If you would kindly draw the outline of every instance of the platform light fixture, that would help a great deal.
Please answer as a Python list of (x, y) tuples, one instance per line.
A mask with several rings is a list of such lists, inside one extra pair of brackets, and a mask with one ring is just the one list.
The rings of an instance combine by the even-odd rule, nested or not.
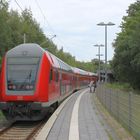
[(98, 45), (100, 44), (97, 44), (93, 46), (98, 47), (98, 54), (95, 56), (98, 56), (99, 60), (99, 69), (98, 67), (99, 71), (99, 84), (101, 80), (100, 73), (100, 57), (104, 55), (102, 54), (100, 54), (100, 47), (104, 47), (104, 45), (102, 44)]
[(105, 28), (105, 82), (107, 82), (107, 27), (110, 26), (116, 25), (114, 23), (110, 22), (107, 23), (101, 22), (96, 25), (100, 26), (104, 26)]

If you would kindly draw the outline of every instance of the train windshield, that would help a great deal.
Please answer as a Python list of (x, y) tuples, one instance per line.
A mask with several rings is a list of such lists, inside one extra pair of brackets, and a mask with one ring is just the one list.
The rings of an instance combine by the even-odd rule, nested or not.
[(29, 91), (34, 90), (37, 74), (38, 69), (40, 60), (40, 58), (21, 58), (17, 57), (19, 58), (8, 58), (7, 61), (7, 86), (8, 90), (19, 91)]

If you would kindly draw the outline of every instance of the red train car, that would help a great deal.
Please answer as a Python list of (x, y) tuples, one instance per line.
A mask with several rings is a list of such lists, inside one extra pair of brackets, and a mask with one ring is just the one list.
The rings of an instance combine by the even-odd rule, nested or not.
[(61, 60), (47, 51), (43, 49), (37, 44), (22, 44), (8, 51), (5, 56), (3, 60), (1, 72), (0, 83), (1, 83), (0, 88), (0, 108), (6, 117), (7, 119), (24, 120), (38, 120), (43, 118), (47, 113), (50, 107), (57, 107), (58, 103), (71, 94), (74, 90), (79, 89), (83, 87), (88, 85), (91, 79), (96, 79), (98, 75), (94, 74), (90, 75), (88, 72), (82, 71), (85, 73), (76, 72), (72, 67), (65, 63)]

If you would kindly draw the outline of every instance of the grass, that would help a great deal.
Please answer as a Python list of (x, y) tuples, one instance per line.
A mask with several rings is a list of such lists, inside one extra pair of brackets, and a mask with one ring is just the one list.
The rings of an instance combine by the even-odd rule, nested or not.
[(108, 131), (106, 131), (109, 137), (109, 140), (114, 140), (111, 135)]
[(106, 87), (113, 89), (115, 89), (127, 92), (133, 92), (135, 94), (140, 95), (140, 90), (138, 89), (133, 89), (130, 85), (129, 83), (121, 83), (118, 82), (114, 83), (108, 83), (107, 82)]
[(5, 118), (2, 112), (0, 110), (0, 121), (4, 119), (5, 119)]
[(118, 83), (110, 83), (112, 84), (108, 83), (107, 82), (106, 86), (113, 89), (118, 89), (124, 91), (133, 91), (133, 88), (129, 85), (131, 84), (126, 83), (122, 83), (116, 82)]

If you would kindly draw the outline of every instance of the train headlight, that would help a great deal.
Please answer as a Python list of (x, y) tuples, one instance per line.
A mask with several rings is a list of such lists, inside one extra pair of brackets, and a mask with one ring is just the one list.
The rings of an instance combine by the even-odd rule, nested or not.
[(26, 85), (26, 88), (27, 90), (31, 88), (30, 87), (29, 85)]
[(30, 85), (30, 89), (33, 89), (33, 85)]
[(8, 89), (12, 89), (12, 86), (10, 85), (9, 84)]
[(14, 85), (8, 85), (8, 89), (11, 90), (15, 90), (16, 88), (16, 86)]
[(16, 86), (14, 85), (13, 84), (12, 89), (16, 89)]

